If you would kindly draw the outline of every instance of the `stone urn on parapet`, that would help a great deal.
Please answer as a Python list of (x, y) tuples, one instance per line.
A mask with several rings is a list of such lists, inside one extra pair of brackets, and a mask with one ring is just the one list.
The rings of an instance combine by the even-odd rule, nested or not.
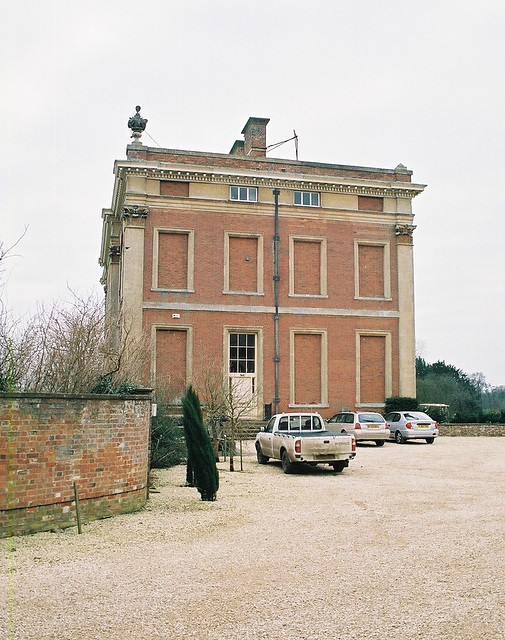
[(141, 145), (140, 138), (142, 134), (146, 127), (148, 120), (141, 117), (140, 113), (141, 107), (136, 105), (136, 111), (135, 115), (129, 118), (128, 123), (128, 127), (133, 131), (131, 136), (134, 140), (133, 144), (137, 144)]

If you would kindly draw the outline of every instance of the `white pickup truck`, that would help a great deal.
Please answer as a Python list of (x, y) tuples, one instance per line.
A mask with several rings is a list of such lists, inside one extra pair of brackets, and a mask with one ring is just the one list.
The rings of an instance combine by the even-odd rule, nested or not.
[(356, 455), (356, 442), (354, 436), (346, 432), (336, 433), (327, 431), (322, 417), (316, 413), (284, 413), (274, 415), (265, 427), (257, 434), (255, 444), (258, 464), (266, 464), (270, 458), (281, 460), (284, 473), (293, 473), (296, 469), (298, 464), (306, 463), (310, 465), (325, 464), (332, 466), (335, 471), (341, 472)]

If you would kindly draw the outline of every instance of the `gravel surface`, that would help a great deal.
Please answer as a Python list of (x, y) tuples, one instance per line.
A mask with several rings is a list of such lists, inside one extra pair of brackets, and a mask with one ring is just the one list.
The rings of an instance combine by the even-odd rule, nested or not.
[(150, 638), (216, 640), (302, 640), (343, 639), (426, 640), (503, 640), (505, 627), (505, 438), (441, 438), (432, 445), (419, 443), (358, 446), (358, 456), (341, 475), (326, 467), (311, 468), (295, 475), (285, 475), (276, 461), (262, 467), (256, 463), (251, 442), (247, 443), (242, 472), (230, 473), (222, 461), (217, 502), (202, 503), (196, 490), (184, 487), (185, 469), (181, 467), (155, 473), (159, 493), (152, 494), (146, 510), (84, 525), (82, 536), (75, 528), (0, 541), (2, 552), (0, 627), (8, 640), (142, 640)]

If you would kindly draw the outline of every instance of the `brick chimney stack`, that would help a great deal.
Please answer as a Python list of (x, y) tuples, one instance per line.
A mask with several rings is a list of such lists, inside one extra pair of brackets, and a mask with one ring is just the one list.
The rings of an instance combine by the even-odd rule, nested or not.
[(250, 117), (247, 122), (242, 131), (245, 139), (244, 144), (244, 156), (266, 157), (266, 127), (269, 121), (269, 118), (258, 118)]

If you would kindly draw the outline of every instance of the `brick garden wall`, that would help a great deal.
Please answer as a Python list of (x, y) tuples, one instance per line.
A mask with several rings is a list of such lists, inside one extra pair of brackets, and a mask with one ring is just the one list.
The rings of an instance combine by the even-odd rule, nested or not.
[(0, 396), (0, 537), (57, 529), (76, 525), (76, 512), (73, 483), (76, 483), (83, 522), (141, 509), (147, 498), (151, 395), (138, 395), (125, 397), (40, 394), (2, 394)]

